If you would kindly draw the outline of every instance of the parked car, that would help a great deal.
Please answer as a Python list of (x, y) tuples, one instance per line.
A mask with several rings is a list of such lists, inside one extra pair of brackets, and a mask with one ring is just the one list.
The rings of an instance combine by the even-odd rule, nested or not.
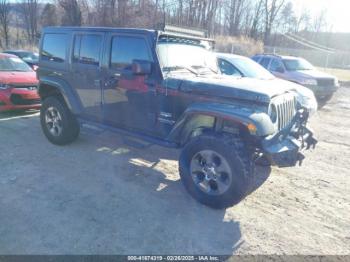
[(122, 134), (160, 145), (182, 149), (179, 161), (179, 172), (184, 186), (193, 197), (202, 203), (215, 208), (223, 208), (236, 203), (249, 193), (254, 180), (254, 162), (262, 153), (269, 157), (273, 163), (279, 166), (294, 166), (302, 160), (303, 156), (300, 150), (315, 145), (317, 141), (306, 125), (308, 117), (306, 110), (298, 108), (294, 91), (286, 87), (261, 88), (255, 79), (243, 78), (234, 80), (230, 77), (219, 74), (215, 54), (206, 48), (213, 42), (198, 31), (168, 27), (161, 30), (104, 28), (51, 27), (44, 29), (40, 44), (39, 73), (39, 93), (43, 103), (40, 114), (42, 130), (48, 140), (55, 144), (62, 145), (73, 142), (78, 136), (81, 124), (87, 123), (118, 132)]
[(217, 53), (218, 63), (220, 69), (223, 74), (229, 75), (237, 77), (247, 77), (256, 79), (265, 80), (266, 83), (263, 85), (267, 88), (273, 87), (285, 87), (293, 89), (297, 92), (297, 100), (303, 107), (307, 108), (310, 114), (314, 114), (317, 110), (318, 105), (314, 93), (309, 89), (301, 85), (280, 79), (277, 78), (263, 67), (251, 59), (246, 57), (232, 54), (222, 53)]
[(36, 109), (40, 108), (40, 98), (37, 92), (38, 81), (36, 77), (36, 73), (25, 63), (19, 58), (13, 55), (8, 54), (0, 53), (0, 111), (14, 110), (19, 109)]
[(277, 77), (293, 82), (300, 84), (312, 90), (318, 100), (323, 101), (328, 101), (333, 95), (339, 87), (338, 79), (336, 77), (320, 71), (315, 68), (314, 66), (304, 59), (298, 57), (265, 54), (261, 55), (256, 55), (251, 58), (260, 64), (267, 69)]
[(2, 52), (15, 55), (20, 58), (29, 65), (32, 69), (36, 70), (38, 65), (39, 60), (39, 56), (38, 53), (30, 51), (22, 50), (7, 50)]

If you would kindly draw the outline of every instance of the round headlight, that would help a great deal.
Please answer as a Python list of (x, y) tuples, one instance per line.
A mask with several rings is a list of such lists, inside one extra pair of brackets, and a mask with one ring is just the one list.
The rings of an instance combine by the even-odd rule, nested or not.
[(270, 118), (273, 123), (276, 123), (277, 119), (277, 110), (275, 105), (273, 104), (271, 104), (269, 110), (269, 114)]
[(0, 89), (3, 90), (8, 89), (10, 86), (6, 84), (0, 83)]

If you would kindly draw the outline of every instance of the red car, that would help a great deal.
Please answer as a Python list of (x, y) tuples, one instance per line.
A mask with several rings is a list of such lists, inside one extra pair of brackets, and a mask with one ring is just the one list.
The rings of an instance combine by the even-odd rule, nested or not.
[(0, 53), (0, 111), (15, 110), (22, 109), (20, 110), (29, 109), (36, 109), (40, 108), (41, 104), (40, 98), (37, 92), (38, 81), (36, 77), (36, 73), (24, 62), (19, 58), (13, 55), (8, 54)]

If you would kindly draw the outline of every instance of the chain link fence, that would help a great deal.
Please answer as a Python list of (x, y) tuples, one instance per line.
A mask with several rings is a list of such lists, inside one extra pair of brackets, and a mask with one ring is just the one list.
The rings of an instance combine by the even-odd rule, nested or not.
[(332, 68), (346, 69), (350, 69), (350, 52), (337, 51), (333, 53), (316, 50), (304, 49), (296, 49), (280, 47), (268, 46), (264, 46), (264, 52), (267, 53), (283, 55), (288, 55), (302, 57), (309, 61), (314, 65), (319, 67)]

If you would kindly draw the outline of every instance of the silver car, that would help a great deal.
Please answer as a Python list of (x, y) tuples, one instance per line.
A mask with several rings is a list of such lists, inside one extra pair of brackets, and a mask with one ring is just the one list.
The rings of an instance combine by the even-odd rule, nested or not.
[(226, 75), (229, 75), (239, 77), (245, 77), (258, 79), (264, 82), (262, 86), (271, 87), (271, 88), (276, 87), (287, 87), (295, 90), (297, 94), (297, 99), (301, 106), (307, 108), (310, 113), (313, 114), (317, 111), (318, 105), (317, 101), (312, 91), (305, 87), (294, 83), (277, 78), (264, 68), (260, 65), (249, 58), (242, 56), (232, 54), (222, 53), (217, 53), (218, 64), (221, 72)]
[(318, 100), (323, 101), (327, 101), (333, 96), (334, 92), (338, 89), (339, 85), (337, 78), (333, 76), (318, 70), (306, 60), (302, 58), (291, 56), (283, 56), (277, 55), (264, 54), (252, 56), (252, 59), (260, 64), (268, 70), (277, 77), (300, 84), (312, 90)]

